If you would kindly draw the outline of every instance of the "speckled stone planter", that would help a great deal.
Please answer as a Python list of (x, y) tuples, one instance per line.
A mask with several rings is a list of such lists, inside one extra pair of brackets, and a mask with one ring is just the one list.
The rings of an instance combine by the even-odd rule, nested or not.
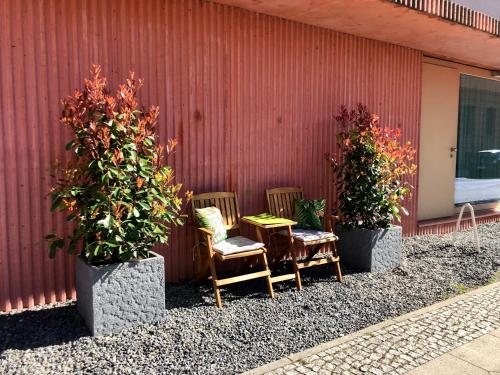
[(356, 228), (349, 230), (344, 229), (341, 225), (336, 225), (336, 234), (339, 236), (338, 247), (341, 265), (345, 265), (352, 269), (373, 272), (382, 272), (400, 266), (402, 247), (402, 228), (399, 226), (392, 226), (387, 229), (370, 230), (366, 229)]
[(160, 255), (153, 253), (154, 257), (143, 260), (99, 266), (93, 266), (80, 256), (76, 257), (76, 275), (77, 309), (93, 335), (102, 335), (117, 332), (128, 326), (144, 323), (163, 320), (165, 311), (165, 301), (164, 258)]

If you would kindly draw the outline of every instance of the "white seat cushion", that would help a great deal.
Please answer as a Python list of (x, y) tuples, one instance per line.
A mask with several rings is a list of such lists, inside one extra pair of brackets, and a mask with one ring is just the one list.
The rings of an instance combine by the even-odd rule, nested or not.
[[(321, 231), (304, 229), (294, 228), (292, 232), (293, 237), (303, 242), (315, 241), (332, 238), (339, 239), (333, 233)], [(287, 230), (283, 230), (277, 233), (287, 236), (288, 234)]]
[(237, 237), (232, 237), (217, 243), (213, 245), (213, 250), (223, 255), (228, 255), (248, 251), (259, 249), (265, 246), (263, 243), (257, 242), (254, 241), (242, 236), (235, 236)]

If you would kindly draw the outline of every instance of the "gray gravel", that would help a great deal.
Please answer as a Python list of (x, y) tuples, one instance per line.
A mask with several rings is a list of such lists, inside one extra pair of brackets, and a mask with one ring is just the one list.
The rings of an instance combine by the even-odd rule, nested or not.
[(500, 269), (500, 223), (480, 225), (481, 252), (476, 253), (471, 232), (461, 232), (455, 247), (451, 245), (451, 236), (423, 236), (405, 239), (403, 263), (399, 269), (381, 274), (353, 273), (344, 269), (345, 279), (343, 284), (335, 283), (332, 268), (328, 267), (303, 272), (304, 291), (296, 293), (293, 282), (276, 284), (276, 300), (268, 299), (263, 281), (248, 282), (223, 290), (224, 310), (214, 307), (212, 290), (209, 286), (195, 287), (188, 284), (167, 286), (167, 320), (161, 323), (140, 326), (115, 335), (95, 338), (90, 336), (71, 303), (0, 315), (0, 374), (84, 373), (89, 374), (133, 373), (154, 374), (193, 373), (206, 374), (229, 374), (238, 373), (347, 334), (381, 321), (426, 306), (468, 288), (491, 282)]

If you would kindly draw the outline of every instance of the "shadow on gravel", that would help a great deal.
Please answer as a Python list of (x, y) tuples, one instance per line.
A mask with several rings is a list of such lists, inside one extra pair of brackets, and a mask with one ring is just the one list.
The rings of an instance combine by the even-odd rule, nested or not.
[(165, 288), (165, 294), (166, 310), (181, 308), (189, 308), (202, 306), (206, 304), (205, 298), (208, 294), (208, 287), (203, 284), (201, 285), (195, 285), (191, 283), (166, 283)]
[(0, 353), (8, 349), (15, 349), (22, 350), (61, 344), (82, 338), (91, 334), (78, 314), (74, 305), (68, 306), (54, 307), (37, 310), (32, 310), (11, 314), (0, 315)]
[(482, 255), (474, 248), (464, 248), (455, 246), (451, 244), (444, 243), (438, 248), (429, 248), (424, 250), (420, 249), (419, 252), (412, 253), (412, 257), (419, 259), (431, 257), (434, 258), (451, 258), (449, 257), (458, 258), (467, 258), (476, 257)]
[[(195, 285), (191, 283), (166, 283), (166, 310), (174, 310), (178, 308), (212, 307), (215, 303), (213, 290), (211, 282), (208, 280), (199, 285)], [(222, 300), (225, 305), (233, 301), (238, 301), (243, 298), (247, 300), (259, 300), (268, 298), (267, 286), (264, 279), (257, 279), (228, 285), (221, 288)], [(320, 267), (316, 269), (305, 269), (301, 271), (301, 276), (304, 288), (314, 285), (330, 284), (332, 283), (337, 284), (335, 273), (333, 267)], [(272, 285), (276, 293), (281, 293), (287, 291), (295, 291), (295, 280), (284, 281)], [(273, 270), (273, 276), (293, 271), (282, 268)], [(344, 276), (361, 273), (361, 272), (343, 268), (342, 272)], [(233, 275), (224, 275), (220, 277), (235, 276)]]

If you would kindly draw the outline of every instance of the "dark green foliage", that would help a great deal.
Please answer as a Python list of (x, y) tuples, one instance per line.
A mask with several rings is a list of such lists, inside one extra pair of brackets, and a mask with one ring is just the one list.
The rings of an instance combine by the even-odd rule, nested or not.
[(405, 177), (413, 174), (417, 167), (412, 163), (415, 153), (409, 142), (403, 145), (399, 143), (400, 135), (400, 130), (380, 127), (378, 116), (371, 114), (363, 105), (359, 105), (355, 110), (348, 111), (345, 107), (341, 108), (340, 114), (336, 118), (342, 129), (338, 137), (342, 157), (340, 164), (332, 157), (328, 156), (336, 176), (338, 195), (339, 210), (345, 225), (349, 227), (360, 227), (368, 229), (387, 228), (392, 222), (401, 220), (401, 212), (406, 213), (405, 209), (402, 205), (404, 199), (411, 191), (411, 185), (405, 181)]
[(295, 220), (298, 224), (297, 225), (298, 228), (305, 229), (323, 230), (323, 223), (326, 200), (324, 199), (315, 200), (297, 199), (295, 202), (294, 213), (295, 211)]
[[(106, 80), (100, 77), (100, 67), (94, 67), (92, 80), (86, 80), (84, 89), (65, 99), (61, 123), (72, 131), (74, 137), (65, 148), (73, 153), (73, 158), (64, 168), (58, 167), (57, 182), (51, 191), (52, 209), (67, 212), (67, 222), (74, 222), (73, 234), (65, 239), (52, 234), (46, 237), (49, 242), (50, 256), (55, 256), (56, 249), (65, 247), (70, 254), (81, 247), (82, 254), (93, 263), (125, 261), (148, 257), (155, 243), (167, 243), (170, 225), (183, 224), (180, 218), (181, 200), (177, 195), (182, 185), (174, 183), (173, 169), (163, 164), (163, 147), (157, 144), (156, 125), (159, 111), (155, 106), (145, 113), (139, 106), (136, 94), (142, 83), (132, 76), (120, 87), (115, 97), (108, 95)], [(176, 144), (175, 140), (170, 140), (165, 153), (171, 153)]]

